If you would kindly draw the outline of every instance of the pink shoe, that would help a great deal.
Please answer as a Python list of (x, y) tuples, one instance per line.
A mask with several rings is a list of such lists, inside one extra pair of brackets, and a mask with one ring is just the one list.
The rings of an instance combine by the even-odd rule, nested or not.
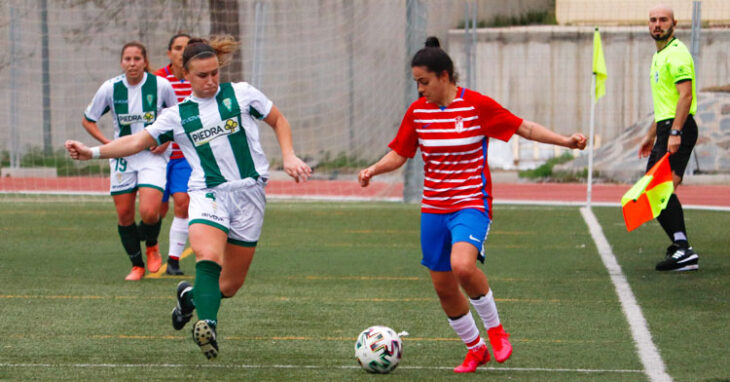
[(126, 281), (138, 281), (142, 279), (144, 277), (145, 273), (145, 268), (143, 267), (133, 266), (130, 272), (125, 278)]
[(501, 363), (509, 359), (512, 353), (512, 346), (508, 339), (509, 333), (505, 332), (501, 324), (499, 326), (488, 329), (487, 333), (489, 338), (489, 341), (492, 346), (494, 354), (494, 357), (497, 362)]
[(159, 250), (159, 243), (152, 246), (146, 248), (147, 264), (147, 268), (150, 273), (154, 273), (158, 272), (161, 266), (162, 261), (161, 256)]
[(475, 372), (478, 366), (486, 364), (490, 360), (490, 356), (487, 348), (484, 344), (480, 346), (469, 350), (462, 364), (453, 369), (455, 373), (471, 373)]

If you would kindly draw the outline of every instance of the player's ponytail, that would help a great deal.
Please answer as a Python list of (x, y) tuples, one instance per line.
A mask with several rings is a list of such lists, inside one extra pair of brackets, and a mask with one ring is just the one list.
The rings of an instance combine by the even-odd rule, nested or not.
[(194, 59), (202, 59), (217, 56), (220, 67), (225, 66), (230, 63), (233, 54), (238, 48), (238, 42), (232, 35), (215, 35), (210, 37), (210, 41), (199, 38), (194, 38), (190, 39), (183, 53), (182, 59), (183, 63), (183, 67), (187, 72), (189, 69), (189, 62)]
[(425, 47), (418, 51), (414, 56), (411, 62), (411, 67), (423, 66), (426, 67), (428, 71), (440, 76), (445, 72), (448, 76), (450, 82), (455, 83), (458, 81), (457, 75), (454, 71), (454, 66), (452, 61), (448, 54), (440, 48), (440, 43), (437, 37), (431, 36), (426, 39)]
[(135, 47), (139, 48), (143, 56), (145, 63), (144, 71), (148, 72), (152, 72), (149, 61), (146, 48), (141, 42), (137, 41), (131, 41), (124, 44), (121, 50), (120, 56), (120, 60), (123, 58), (125, 50), (130, 47)]

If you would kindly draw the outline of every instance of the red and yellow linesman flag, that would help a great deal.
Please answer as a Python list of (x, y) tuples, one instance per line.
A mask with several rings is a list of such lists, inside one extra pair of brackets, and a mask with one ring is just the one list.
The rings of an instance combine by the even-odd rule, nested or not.
[(593, 50), (593, 62), (592, 71), (596, 76), (595, 93), (594, 102), (597, 102), (603, 95), (604, 97), (606, 91), (605, 84), (607, 77), (607, 73), (604, 55), (603, 52), (600, 34), (598, 28), (595, 28)]
[(621, 200), (622, 208), (627, 230), (630, 232), (644, 223), (657, 217), (666, 207), (670, 197), (674, 190), (672, 174), (669, 159), (669, 153), (666, 153), (640, 180), (625, 193)]

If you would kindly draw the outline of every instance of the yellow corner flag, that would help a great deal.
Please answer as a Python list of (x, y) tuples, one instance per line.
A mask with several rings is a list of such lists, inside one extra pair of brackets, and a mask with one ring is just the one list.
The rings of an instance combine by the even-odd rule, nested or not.
[(594, 34), (593, 55), (593, 63), (592, 68), (593, 74), (596, 74), (595, 97), (594, 102), (597, 102), (605, 93), (605, 84), (607, 76), (606, 66), (602, 46), (600, 34), (598, 29), (596, 26)]

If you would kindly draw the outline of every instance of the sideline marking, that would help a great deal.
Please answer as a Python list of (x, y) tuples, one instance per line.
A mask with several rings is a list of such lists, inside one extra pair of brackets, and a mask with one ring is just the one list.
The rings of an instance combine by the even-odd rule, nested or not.
[[(270, 365), (256, 365), (246, 364), (238, 365), (232, 364), (228, 365), (212, 364), (116, 364), (109, 363), (95, 364), (78, 363), (74, 364), (51, 364), (47, 363), (37, 364), (20, 363), (16, 364), (10, 363), (0, 363), (0, 367), (54, 368), (68, 367), (77, 368), (183, 368), (240, 369), (361, 369), (359, 365), (345, 366), (294, 365), (284, 365), (280, 364)], [(593, 369), (543, 368), (522, 368), (500, 367), (479, 367), (476, 372), (496, 371), (541, 372), (572, 373), (642, 373), (642, 370), (619, 369)], [(454, 366), (408, 366), (404, 365), (397, 368), (401, 369), (422, 370), (452, 370)]]
[(654, 343), (646, 321), (640, 307), (622, 270), (595, 216), (590, 208), (582, 207), (580, 211), (587, 225), (602, 260), (609, 274), (630, 327), (631, 332), (640, 359), (644, 367), (644, 371), (651, 381), (672, 381), (672, 377), (667, 373), (665, 365)]

